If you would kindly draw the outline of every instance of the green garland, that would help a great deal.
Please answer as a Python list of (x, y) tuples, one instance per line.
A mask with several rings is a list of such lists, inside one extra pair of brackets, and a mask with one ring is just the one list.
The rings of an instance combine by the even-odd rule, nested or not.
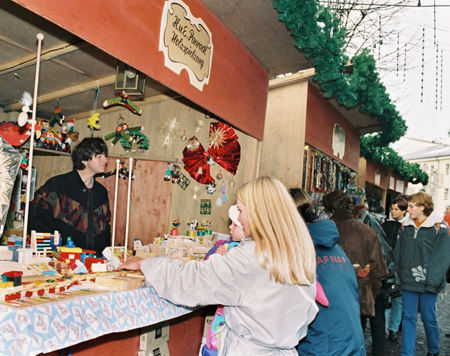
[(398, 141), (406, 132), (407, 128), (406, 123), (397, 111), (377, 73), (375, 60), (367, 48), (352, 58), (354, 70), (352, 74), (345, 73), (345, 64), (349, 61), (343, 50), (345, 43), (345, 28), (340, 28), (340, 21), (333, 12), (312, 0), (274, 0), (274, 6), (279, 14), (279, 19), (285, 23), (295, 40), (295, 45), (304, 52), (306, 58), (312, 58), (315, 71), (314, 79), (320, 84), (327, 98), (334, 96), (340, 104), (351, 108), (359, 105), (360, 111), (367, 114), (373, 118), (377, 117), (381, 127), (381, 131), (374, 135), (361, 137), (361, 153), (369, 160), (393, 167), (396, 173), (402, 178), (414, 183), (421, 183), (426, 185), (428, 181), (428, 175), (420, 170), (419, 165), (406, 162), (394, 151), (388, 148), (389, 144)]

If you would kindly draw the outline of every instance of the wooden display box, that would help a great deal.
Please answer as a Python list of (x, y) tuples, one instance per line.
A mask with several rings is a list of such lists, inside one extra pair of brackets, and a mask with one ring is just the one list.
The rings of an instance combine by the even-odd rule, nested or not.
[(129, 290), (138, 289), (142, 287), (144, 280), (140, 278), (131, 277), (123, 276), (116, 276), (112, 277), (106, 276), (100, 276), (96, 278), (96, 283), (106, 285), (115, 285), (119, 287), (118, 291), (125, 291)]

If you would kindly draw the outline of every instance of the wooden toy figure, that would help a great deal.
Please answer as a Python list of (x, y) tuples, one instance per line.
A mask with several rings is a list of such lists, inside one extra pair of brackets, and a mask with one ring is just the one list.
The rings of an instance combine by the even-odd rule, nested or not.
[(131, 138), (130, 134), (134, 132), (137, 132), (144, 129), (143, 128), (142, 126), (130, 127), (124, 122), (122, 117), (120, 117), (118, 125), (116, 128), (115, 132), (113, 132), (105, 136), (105, 140), (107, 141), (113, 139), (112, 144), (113, 145), (114, 145), (121, 139), (131, 140), (129, 139)]
[(180, 225), (180, 221), (178, 219), (174, 219), (171, 221), (173, 221), (172, 223), (173, 227), (170, 234), (172, 236), (178, 236), (178, 226)]
[[(127, 168), (126, 164), (124, 161), (120, 161), (119, 166), (119, 178), (123, 178), (124, 180), (129, 177), (129, 172)], [(103, 176), (104, 179), (114, 175), (118, 172), (117, 171), (116, 169), (113, 170), (109, 172), (106, 172)], [(135, 179), (135, 175), (133, 174), (132, 174), (131, 179), (133, 180)]]
[(125, 106), (127, 108), (132, 112), (139, 115), (142, 113), (142, 110), (128, 98), (130, 96), (123, 92), (118, 92), (117, 95), (118, 97), (110, 99), (104, 101), (103, 106), (103, 107), (107, 108), (112, 106), (119, 105)]

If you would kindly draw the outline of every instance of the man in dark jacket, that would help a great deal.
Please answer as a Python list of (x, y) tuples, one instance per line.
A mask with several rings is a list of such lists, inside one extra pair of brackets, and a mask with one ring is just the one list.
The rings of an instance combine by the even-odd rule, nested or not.
[(95, 250), (97, 256), (102, 256), (102, 252), (110, 243), (111, 232), (110, 227), (111, 214), (109, 204), (108, 191), (94, 179), (94, 175), (104, 173), (106, 168), (108, 151), (107, 146), (102, 138), (86, 138), (77, 145), (72, 154), (72, 159), (74, 166), (73, 171), (49, 179), (41, 188), (36, 191), (34, 199), (30, 204), (29, 223), (29, 231), (34, 230), (38, 232), (52, 232), (56, 230), (61, 234), (64, 246), (69, 236), (76, 246), (84, 249)]
[[(335, 221), (340, 237), (339, 243), (355, 268), (359, 289), (361, 322), (364, 327), (367, 316), (372, 321), (375, 314), (375, 301), (380, 292), (380, 288), (383, 280), (387, 278), (388, 274), (388, 270), (384, 260), (382, 249), (376, 233), (372, 228), (356, 220), (351, 211), (352, 205), (352, 199), (350, 195), (339, 190), (336, 190), (323, 197), (323, 205), (332, 215), (331, 220)], [(372, 327), (373, 349), (373, 356), (384, 355), (385, 335), (384, 326), (381, 333), (376, 327)]]

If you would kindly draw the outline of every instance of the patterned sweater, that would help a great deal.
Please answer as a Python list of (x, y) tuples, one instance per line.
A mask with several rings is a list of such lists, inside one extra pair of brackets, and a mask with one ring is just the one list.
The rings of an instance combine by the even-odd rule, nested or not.
[(53, 232), (57, 229), (62, 237), (65, 246), (67, 237), (71, 237), (76, 246), (85, 249), (95, 250), (98, 257), (102, 257), (102, 252), (110, 243), (111, 232), (110, 227), (111, 214), (109, 204), (108, 192), (102, 185), (94, 180), (94, 185), (90, 190), (86, 187), (76, 169), (72, 171), (49, 179), (35, 194), (34, 199), (30, 204), (28, 231), (34, 230), (38, 232)]

